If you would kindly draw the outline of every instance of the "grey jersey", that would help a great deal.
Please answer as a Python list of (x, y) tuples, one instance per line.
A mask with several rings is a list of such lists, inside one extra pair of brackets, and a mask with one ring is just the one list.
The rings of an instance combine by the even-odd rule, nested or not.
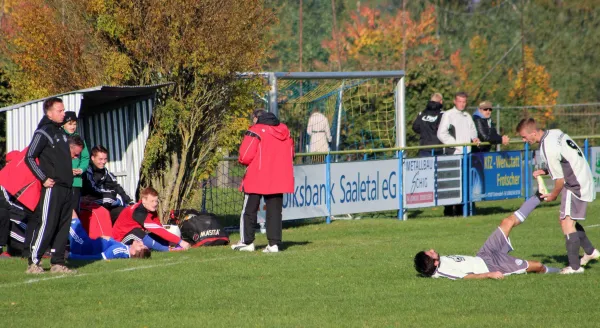
[(564, 178), (565, 182), (565, 188), (573, 193), (574, 196), (583, 201), (590, 202), (594, 200), (595, 196), (595, 192), (591, 170), (579, 146), (565, 133), (558, 129), (553, 129), (545, 132), (540, 142), (540, 149), (542, 161), (546, 164), (549, 173), (553, 180)]

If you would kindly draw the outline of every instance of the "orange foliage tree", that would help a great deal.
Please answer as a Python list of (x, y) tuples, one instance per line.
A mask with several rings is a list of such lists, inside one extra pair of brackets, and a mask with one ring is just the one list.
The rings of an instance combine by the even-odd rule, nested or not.
[[(366, 6), (359, 6), (356, 12), (351, 14), (351, 20), (345, 24), (332, 39), (323, 41), (322, 46), (330, 52), (329, 62), (341, 60), (345, 67), (350, 67), (361, 70), (372, 69), (390, 70), (397, 69), (402, 69), (403, 52), (406, 51), (411, 61), (407, 60), (407, 70), (411, 67), (428, 60), (440, 59), (437, 50), (438, 40), (435, 36), (436, 21), (435, 10), (433, 6), (428, 7), (420, 16), (418, 21), (411, 19), (409, 11), (399, 11), (392, 17), (383, 17), (380, 11)], [(337, 40), (342, 48), (339, 59), (336, 47)]]
[(551, 77), (544, 66), (536, 63), (533, 49), (525, 46), (525, 64), (526, 74), (520, 69), (516, 74), (509, 70), (509, 80), (511, 81), (512, 87), (508, 93), (508, 97), (512, 104), (521, 105), (533, 105), (538, 106), (549, 105), (543, 108), (534, 110), (530, 112), (524, 110), (524, 116), (531, 115), (545, 124), (554, 119), (552, 106), (556, 105), (559, 93), (550, 86)]

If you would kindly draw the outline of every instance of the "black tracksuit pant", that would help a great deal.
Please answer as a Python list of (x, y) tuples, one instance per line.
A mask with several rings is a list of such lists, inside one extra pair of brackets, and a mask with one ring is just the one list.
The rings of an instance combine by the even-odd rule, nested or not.
[(51, 260), (51, 264), (59, 264), (64, 265), (65, 259), (65, 250), (68, 239), (70, 223), (72, 216), (72, 188), (56, 185), (51, 188), (42, 188), (41, 195), (35, 214), (39, 220), (33, 233), (30, 248), (31, 255), (29, 258), (29, 263), (39, 264), (43, 255), (50, 245), (52, 255)]
[(247, 244), (253, 243), (255, 238), (255, 226), (257, 222), (257, 213), (259, 209), (261, 197), (264, 197), (266, 205), (266, 222), (267, 238), (271, 246), (281, 243), (282, 235), (282, 216), (283, 194), (262, 195), (258, 194), (245, 194), (244, 203), (241, 220), (240, 221), (240, 230), (241, 242)]

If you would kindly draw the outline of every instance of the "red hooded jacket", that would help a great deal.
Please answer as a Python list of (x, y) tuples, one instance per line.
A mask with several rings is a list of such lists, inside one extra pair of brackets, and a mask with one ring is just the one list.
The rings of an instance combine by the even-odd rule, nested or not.
[(25, 162), (25, 156), (28, 150), (27, 146), (23, 151), (11, 151), (5, 156), (8, 163), (0, 172), (0, 183), (10, 195), (14, 196), (18, 201), (29, 209), (34, 211), (36, 208), (40, 198), (42, 186), (40, 180), (35, 177)]
[(294, 175), (293, 170), (294, 144), (287, 126), (279, 121), (273, 113), (266, 113), (259, 117), (258, 122), (249, 128), (245, 135), (239, 151), (239, 162), (247, 167), (240, 190), (246, 193), (266, 195), (284, 193), (292, 193), (294, 189)]
[(141, 200), (137, 203), (127, 207), (121, 212), (112, 229), (112, 237), (118, 241), (122, 241), (125, 236), (134, 229), (142, 229), (148, 233), (152, 233), (172, 243), (178, 244), (181, 242), (181, 238), (164, 229), (156, 212), (149, 211), (143, 206)]

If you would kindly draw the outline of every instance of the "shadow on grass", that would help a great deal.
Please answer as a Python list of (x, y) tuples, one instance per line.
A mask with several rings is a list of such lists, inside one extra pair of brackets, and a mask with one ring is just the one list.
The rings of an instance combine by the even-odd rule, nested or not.
[(79, 260), (67, 260), (67, 267), (71, 268), (72, 269), (78, 269), (84, 267), (97, 261), (102, 261), (100, 260), (91, 260), (87, 261)]
[[(278, 245), (280, 246), (280, 250), (286, 250), (286, 249), (298, 246), (304, 246), (309, 244), (312, 242), (306, 241), (283, 241)], [(262, 248), (266, 247), (266, 245), (259, 245), (258, 248)]]
[(532, 254), (532, 257), (537, 257), (541, 258), (540, 262), (544, 264), (553, 263), (561, 263), (567, 265), (568, 265), (568, 257), (565, 255), (557, 255), (537, 254)]

